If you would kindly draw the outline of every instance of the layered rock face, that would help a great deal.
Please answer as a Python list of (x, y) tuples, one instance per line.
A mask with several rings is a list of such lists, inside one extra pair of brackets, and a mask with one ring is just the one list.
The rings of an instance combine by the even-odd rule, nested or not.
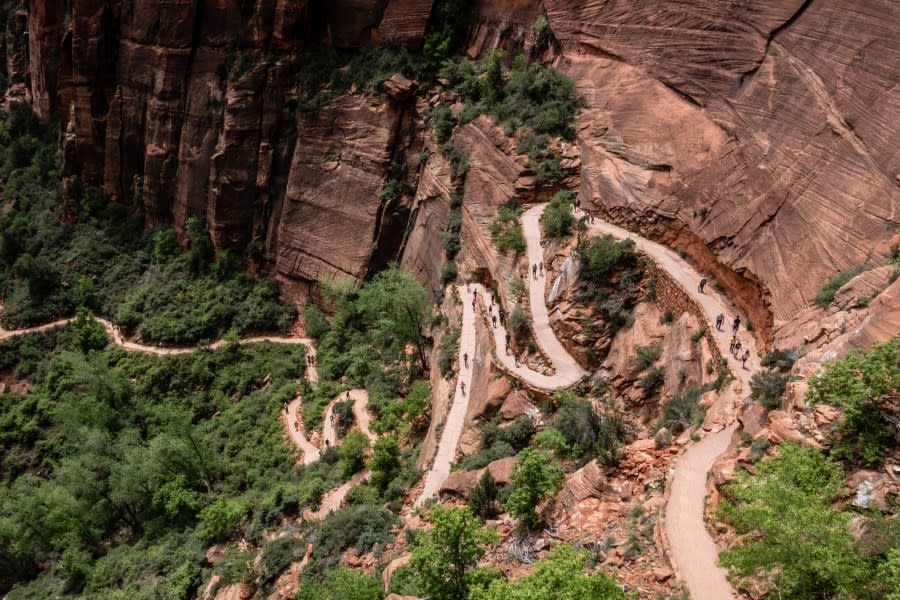
[[(467, 46), (472, 56), (492, 47), (534, 43), (531, 25), (543, 12), (559, 45), (544, 54), (576, 80), (582, 109), (577, 118), (577, 142), (582, 168), (579, 185), (582, 204), (686, 252), (721, 284), (767, 340), (786, 343), (799, 335), (793, 319), (834, 272), (858, 263), (882, 264), (898, 217), (900, 78), (900, 5), (890, 0), (799, 0), (751, 2), (624, 0), (478, 0)], [(407, 184), (416, 196), (381, 198), (395, 156), (406, 162), (419, 142), (397, 132), (417, 113), (415, 97), (381, 103), (374, 97), (335, 98), (316, 118), (297, 114), (297, 70), (303, 68), (302, 52), (320, 42), (348, 48), (374, 40), (420, 46), (434, 0), (241, 1), (73, 0), (69, 12), (62, 3), (27, 2), (27, 89), (39, 114), (59, 117), (65, 134), (65, 171), (101, 186), (110, 197), (143, 205), (150, 223), (172, 222), (181, 233), (190, 216), (205, 221), (218, 247), (244, 250), (251, 241), (264, 250), (282, 277), (307, 279), (332, 273), (359, 277), (402, 254), (403, 232), (409, 232), (402, 262), (435, 289), (442, 260), (432, 236), (448, 221), (446, 164), (433, 155), (422, 169), (413, 165)], [(477, 122), (459, 129), (453, 141), (471, 155), (463, 219), (462, 269), (486, 267), (501, 281), (511, 270), (483, 247), (485, 226), (498, 206), (528, 182), (511, 150), (489, 124)], [(8, 34), (4, 53), (8, 74), (22, 71), (25, 47), (11, 48)], [(6, 32), (22, 30), (22, 15), (8, 10)], [(349, 226), (353, 239), (340, 239)]]
[(898, 225), (900, 154), (892, 141), (900, 131), (900, 89), (900, 45), (896, 33), (900, 7), (890, 0), (848, 3), (828, 0), (753, 3), (548, 0), (545, 4), (551, 27), (564, 46), (560, 65), (576, 79), (586, 108), (579, 116), (578, 138), (583, 162), (581, 197), (609, 214), (689, 253), (699, 264), (717, 276), (758, 327), (769, 329), (766, 314), (772, 311), (774, 342), (791, 337), (794, 317), (834, 272), (858, 263), (882, 264), (892, 232)]
[[(353, 95), (337, 98), (312, 117), (298, 113), (298, 72), (304, 66), (305, 52), (322, 42), (343, 48), (363, 45), (372, 39), (389, 3), (385, 0), (342, 0), (325, 4), (296, 0), (254, 3), (225, 0), (219, 2), (143, 0), (73, 0), (70, 5), (31, 1), (26, 11), (7, 16), (7, 27), (27, 29), (28, 35), (16, 35), (26, 54), (4, 52), (9, 72), (24, 81), (26, 68), (37, 113), (60, 120), (64, 138), (64, 172), (101, 187), (111, 199), (142, 206), (149, 225), (172, 223), (182, 236), (191, 217), (206, 224), (218, 249), (263, 250), (284, 278), (309, 280), (328, 275), (364, 277), (370, 269), (397, 258), (411, 203), (407, 197), (382, 198), (380, 190), (391, 174), (391, 161), (411, 140), (399, 134), (400, 125), (407, 124), (416, 100), (409, 94), (398, 101)], [(432, 3), (419, 1), (409, 12), (393, 8), (386, 27), (394, 40), (420, 45)]]

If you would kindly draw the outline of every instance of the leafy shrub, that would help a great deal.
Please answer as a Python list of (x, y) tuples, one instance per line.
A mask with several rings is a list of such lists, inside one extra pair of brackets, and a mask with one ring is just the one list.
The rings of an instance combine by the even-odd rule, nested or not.
[(291, 536), (283, 536), (270, 541), (264, 546), (260, 562), (260, 576), (263, 583), (270, 583), (293, 562), (299, 560), (303, 555), (306, 545), (300, 540)]
[(691, 340), (692, 344), (696, 345), (703, 337), (707, 331), (706, 325), (702, 326), (691, 334)]
[(600, 282), (616, 268), (631, 262), (635, 256), (633, 240), (628, 239), (618, 242), (610, 234), (598, 237), (593, 237), (581, 243), (578, 251), (581, 261), (580, 280), (588, 282)]
[(826, 363), (824, 372), (810, 378), (806, 400), (812, 403), (828, 403), (843, 409), (844, 417), (838, 427), (838, 438), (832, 446), (832, 452), (837, 456), (860, 463), (874, 465), (880, 463), (887, 447), (893, 444), (890, 428), (882, 416), (879, 403), (896, 396), (900, 387), (900, 338), (896, 337), (887, 342), (874, 344), (869, 351), (854, 350), (842, 359)]
[(497, 441), (492, 445), (476, 454), (463, 456), (454, 466), (464, 469), (476, 469), (485, 467), (493, 461), (515, 455), (516, 451), (511, 445), (503, 441)]
[(575, 197), (575, 193), (569, 190), (563, 190), (553, 195), (542, 216), (542, 227), (544, 235), (551, 238), (561, 238), (569, 235), (575, 223), (575, 218), (573, 212), (573, 201)]
[(833, 301), (837, 291), (857, 275), (872, 268), (868, 265), (860, 264), (839, 272), (825, 283), (823, 285), (817, 293), (813, 301), (826, 310)]
[(638, 381), (638, 385), (642, 390), (643, 397), (646, 398), (652, 395), (664, 382), (662, 367), (652, 367), (645, 371)]
[(491, 518), (496, 514), (498, 493), (497, 483), (495, 479), (491, 474), (489, 470), (485, 470), (478, 482), (469, 493), (467, 500), (468, 505), (471, 507), (474, 513), (483, 519)]
[(639, 345), (635, 347), (635, 354), (628, 359), (628, 368), (635, 372), (639, 373), (645, 370), (658, 360), (662, 354), (662, 346), (657, 342), (646, 345)]
[(562, 470), (557, 463), (541, 451), (533, 448), (527, 448), (518, 453), (518, 462), (513, 468), (510, 478), (514, 486), (513, 490), (506, 503), (506, 509), (514, 516), (520, 519), (523, 527), (533, 529), (540, 523), (536, 508), (539, 503), (553, 494), (562, 486), (565, 478)]
[(775, 408), (779, 406), (781, 397), (784, 392), (788, 379), (786, 375), (772, 371), (760, 371), (753, 374), (750, 381), (751, 393), (752, 397), (760, 400), (764, 406), (771, 408)]
[(702, 423), (705, 416), (705, 409), (699, 405), (699, 400), (705, 388), (698, 386), (692, 386), (682, 393), (671, 398), (664, 408), (662, 417), (657, 426), (657, 431), (664, 428), (676, 435), (685, 430)]
[(326, 572), (321, 583), (315, 580), (304, 580), (294, 600), (381, 600), (383, 596), (380, 583), (374, 579), (358, 571), (345, 567), (337, 567)]
[(528, 338), (531, 328), (530, 318), (520, 305), (516, 305), (509, 317), (509, 324), (511, 332), (517, 342), (522, 343)]
[(303, 572), (303, 577), (317, 578), (330, 568), (337, 565), (343, 552), (352, 547), (360, 554), (367, 552), (376, 544), (389, 542), (393, 539), (389, 531), (398, 519), (380, 506), (364, 505), (344, 507), (329, 514), (322, 522), (313, 542), (313, 548), (310, 559)]
[(450, 328), (441, 338), (439, 345), (438, 365), (442, 376), (446, 378), (451, 374), (454, 361), (458, 354), (459, 329), (455, 328)]
[(762, 359), (760, 364), (764, 367), (768, 367), (775, 368), (784, 373), (788, 373), (799, 356), (797, 350), (781, 350), (777, 349), (767, 353)]
[(304, 318), (306, 329), (306, 333), (314, 340), (319, 341), (330, 331), (330, 327), (325, 318), (321, 310), (311, 302), (308, 301), (304, 309)]
[(365, 463), (364, 458), (369, 446), (369, 439), (364, 433), (358, 430), (353, 430), (344, 439), (338, 450), (341, 460), (341, 470), (345, 478), (349, 477), (361, 469), (362, 469)]
[(452, 260), (448, 260), (445, 264), (442, 270), (441, 275), (441, 280), (444, 285), (446, 285), (455, 281), (458, 275), (458, 271), (456, 262)]
[(793, 443), (784, 443), (779, 448), (777, 456), (757, 463), (752, 474), (746, 471), (737, 471), (735, 481), (723, 488), (727, 500), (720, 503), (719, 516), (732, 524), (739, 537), (735, 545), (721, 553), (721, 563), (730, 569), (740, 590), (756, 589), (766, 593), (776, 590), (785, 598), (850, 597), (879, 597), (871, 594), (882, 584), (876, 575), (880, 566), (887, 563), (889, 550), (900, 542), (900, 533), (896, 527), (879, 543), (874, 535), (863, 533), (862, 541), (855, 538), (853, 531), (875, 532), (885, 520), (873, 515), (868, 518), (841, 510), (834, 503), (843, 485), (842, 469), (814, 449), (805, 449)]
[(520, 252), (524, 250), (526, 245), (519, 221), (519, 216), (520, 210), (518, 206), (508, 202), (500, 207), (496, 216), (491, 225), (490, 230), (492, 237), (498, 248), (502, 251)]
[(487, 424), (482, 431), (482, 445), (487, 448), (493, 446), (499, 442), (508, 444), (517, 451), (528, 445), (535, 431), (534, 423), (530, 417), (526, 415), (519, 415), (514, 421), (505, 427), (500, 427), (493, 424)]

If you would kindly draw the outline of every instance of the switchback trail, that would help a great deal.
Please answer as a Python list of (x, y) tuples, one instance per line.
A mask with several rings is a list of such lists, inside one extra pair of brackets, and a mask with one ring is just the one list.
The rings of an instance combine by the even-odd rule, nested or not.
[[(727, 448), (736, 427), (734, 423), (722, 431), (709, 435), (686, 451), (676, 462), (669, 499), (665, 509), (665, 525), (669, 546), (669, 558), (684, 581), (692, 598), (696, 600), (730, 600), (736, 596), (727, 580), (726, 571), (717, 565), (718, 550), (706, 528), (704, 510), (707, 475), (713, 463)], [(593, 232), (610, 235), (619, 239), (631, 238), (637, 247), (665, 270), (702, 309), (707, 319), (706, 325), (722, 355), (728, 357), (732, 372), (740, 382), (743, 395), (748, 392), (750, 377), (760, 366), (754, 337), (745, 333), (739, 335), (743, 348), (751, 351), (746, 370), (729, 352), (731, 325), (735, 312), (728, 301), (711, 286), (707, 286), (704, 294), (699, 291), (698, 285), (702, 275), (670, 249), (599, 219), (587, 226)], [(721, 331), (713, 325), (719, 314), (725, 315), (726, 321)]]
[[(473, 291), (467, 291), (466, 286), (458, 286), (457, 290), (463, 305), (463, 311), (459, 345), (458, 363), (460, 367), (453, 401), (442, 429), (441, 438), (430, 469), (426, 475), (423, 489), (414, 506), (419, 506), (428, 499), (436, 495), (440, 487), (449, 475), (451, 466), (455, 457), (457, 445), (461, 434), (468, 406), (468, 399), (471, 392), (472, 369), (476, 359), (475, 348), (475, 300), (477, 293), (474, 289), (482, 286), (471, 286)], [(471, 359), (467, 367), (463, 358), (466, 353)], [(484, 291), (482, 287), (480, 296), (484, 297)]]

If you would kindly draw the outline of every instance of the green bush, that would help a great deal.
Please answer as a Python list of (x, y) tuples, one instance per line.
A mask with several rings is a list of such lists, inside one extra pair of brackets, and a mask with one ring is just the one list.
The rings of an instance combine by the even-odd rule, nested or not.
[(666, 403), (661, 419), (657, 426), (657, 431), (664, 428), (676, 435), (685, 430), (702, 423), (705, 416), (705, 409), (699, 405), (699, 400), (705, 389), (699, 386), (691, 386), (682, 393), (674, 396)]
[(521, 524), (524, 528), (535, 529), (539, 523), (539, 519), (536, 509), (538, 504), (559, 490), (565, 479), (563, 472), (557, 463), (541, 451), (533, 448), (527, 448), (518, 453), (518, 460), (512, 471), (510, 478), (514, 486), (513, 490), (506, 503), (505, 508), (515, 517), (521, 519)]
[(498, 489), (496, 480), (491, 474), (489, 470), (485, 470), (478, 482), (469, 493), (467, 498), (467, 502), (475, 514), (484, 519), (492, 518), (496, 515), (497, 509)]
[(370, 505), (345, 506), (329, 514), (322, 522), (313, 542), (313, 549), (309, 560), (302, 573), (302, 578), (318, 578), (331, 568), (337, 566), (343, 553), (351, 547), (360, 555), (369, 551), (377, 544), (387, 543), (393, 539), (390, 533), (391, 528), (397, 521), (396, 517), (381, 507)]
[(635, 347), (635, 355), (628, 358), (628, 366), (633, 372), (638, 373), (643, 372), (660, 358), (662, 354), (662, 347), (660, 343), (655, 342), (647, 345), (639, 345)]
[(358, 571), (345, 567), (337, 567), (326, 572), (321, 583), (315, 580), (304, 581), (296, 595), (294, 600), (381, 600), (383, 596), (380, 584), (374, 579)]
[(511, 333), (517, 342), (522, 343), (527, 339), (531, 330), (530, 318), (518, 303), (509, 316), (509, 325)]
[(835, 503), (843, 486), (842, 469), (814, 449), (805, 449), (791, 442), (780, 445), (777, 457), (757, 462), (752, 473), (737, 470), (735, 481), (724, 488), (726, 500), (720, 503), (719, 516), (732, 524), (739, 537), (737, 543), (720, 555), (721, 564), (730, 569), (738, 589), (745, 592), (752, 589), (767, 595), (776, 592), (786, 598), (817, 598), (828, 597), (866, 598), (884, 597), (874, 594), (883, 582), (876, 575), (880, 567), (888, 562), (888, 553), (900, 543), (900, 531), (894, 523), (885, 528), (885, 520), (871, 513), (867, 516), (841, 510)]
[(799, 355), (797, 350), (780, 350), (776, 349), (766, 354), (762, 359), (760, 364), (765, 367), (775, 368), (784, 373), (789, 372), (793, 366)]
[(751, 393), (752, 397), (761, 401), (763, 405), (769, 408), (775, 408), (780, 405), (781, 397), (784, 392), (787, 383), (789, 379), (786, 375), (772, 371), (760, 371), (753, 374), (750, 381)]
[(576, 193), (569, 190), (563, 190), (553, 195), (542, 216), (542, 228), (545, 236), (551, 238), (559, 238), (567, 236), (570, 234), (575, 223), (575, 219), (573, 211), (573, 201)]
[(900, 337), (896, 337), (887, 342), (874, 344), (869, 351), (853, 350), (843, 359), (826, 363), (824, 372), (810, 378), (806, 400), (811, 403), (828, 403), (843, 409), (844, 416), (837, 429), (837, 439), (832, 446), (832, 452), (837, 456), (858, 463), (873, 465), (881, 463), (887, 448), (896, 444), (892, 440), (891, 429), (882, 415), (880, 403), (886, 403), (900, 391)]
[(703, 338), (707, 331), (706, 325), (702, 326), (691, 334), (691, 340), (692, 344), (696, 345)]
[(365, 454), (369, 447), (369, 439), (364, 433), (358, 430), (352, 430), (344, 439), (338, 450), (339, 455), (341, 459), (341, 470), (344, 477), (349, 477), (358, 471), (362, 469), (365, 463)]
[(289, 536), (284, 536), (268, 542), (263, 548), (259, 569), (260, 578), (263, 583), (271, 583), (293, 562), (299, 560), (304, 555), (305, 545), (300, 539)]
[(638, 379), (638, 384), (641, 389), (644, 398), (650, 397), (664, 382), (663, 371), (661, 367), (651, 367)]
[(635, 257), (634, 244), (633, 240), (628, 239), (618, 242), (610, 234), (598, 237), (593, 237), (581, 243), (578, 251), (581, 261), (580, 280), (587, 282), (601, 282), (616, 268), (627, 264), (633, 261)]
[(445, 264), (442, 270), (441, 275), (441, 280), (444, 285), (446, 285), (456, 281), (458, 275), (458, 271), (456, 262), (452, 260), (448, 260)]
[(814, 298), (814, 302), (824, 309), (827, 309), (833, 301), (837, 291), (857, 275), (872, 268), (868, 265), (860, 264), (840, 272), (824, 283)]
[(508, 203), (503, 205), (499, 208), (498, 213), (491, 225), (490, 230), (492, 237), (498, 248), (502, 251), (522, 252), (526, 247), (526, 243), (519, 222), (520, 209), (516, 204)]
[(314, 340), (319, 341), (330, 331), (330, 327), (325, 318), (321, 310), (316, 306), (312, 302), (308, 301), (304, 309), (304, 318), (306, 329), (306, 333)]

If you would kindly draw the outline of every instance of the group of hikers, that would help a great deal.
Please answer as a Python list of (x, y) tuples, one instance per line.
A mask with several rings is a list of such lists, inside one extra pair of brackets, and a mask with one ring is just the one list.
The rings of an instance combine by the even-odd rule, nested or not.
[[(742, 368), (746, 369), (746, 361), (750, 358), (750, 353), (749, 349), (745, 349), (741, 354), (742, 344), (737, 334), (739, 330), (741, 321), (740, 316), (735, 316), (732, 325), (732, 335), (730, 342), (729, 351), (736, 360), (741, 360)], [(715, 323), (716, 329), (722, 332), (726, 318), (721, 312), (716, 318)], [(702, 292), (702, 288), (706, 281), (704, 277), (701, 281), (700, 291)]]

